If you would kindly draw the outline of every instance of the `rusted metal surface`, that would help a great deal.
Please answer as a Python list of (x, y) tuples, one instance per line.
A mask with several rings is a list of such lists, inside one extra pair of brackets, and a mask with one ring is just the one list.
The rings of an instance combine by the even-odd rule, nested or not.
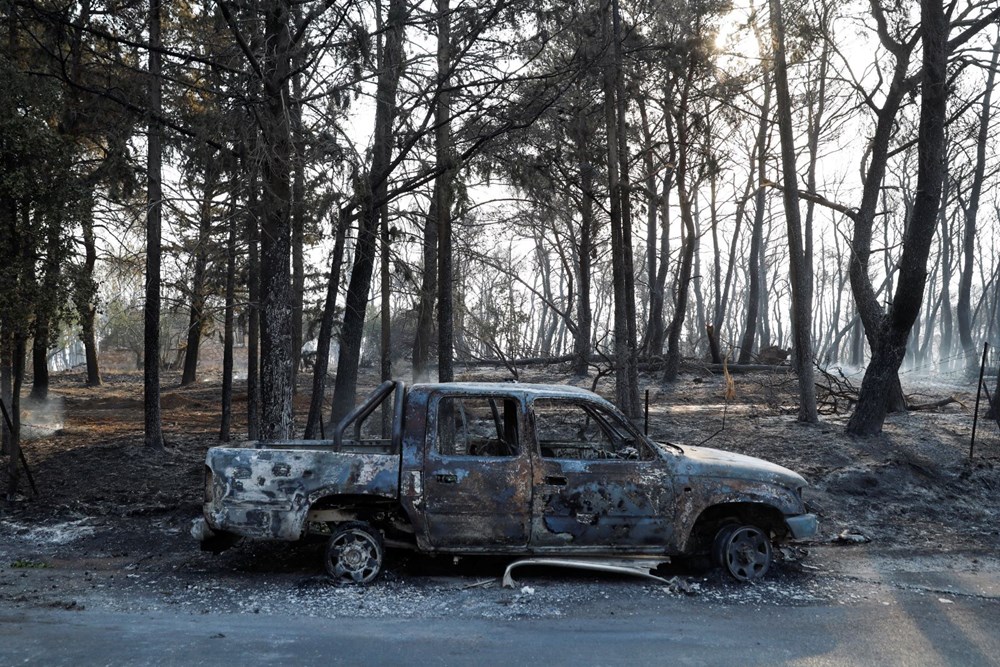
[[(237, 448), (212, 448), (205, 463), (213, 472), (204, 513), (210, 529), (253, 537), (289, 540), (301, 538), (310, 522), (336, 523), (362, 517), (388, 533), (406, 523), (404, 536), (415, 548), (430, 552), (501, 554), (676, 555), (704, 547), (704, 535), (693, 534), (698, 521), (721, 521), (730, 513), (752, 512), (768, 521), (777, 538), (791, 532), (801, 537), (815, 532), (815, 518), (806, 514), (800, 492), (806, 481), (794, 472), (761, 460), (705, 448), (655, 444), (638, 431), (607, 402), (590, 392), (572, 387), (500, 383), (386, 384), (338, 426), (334, 442), (285, 442)], [(616, 442), (617, 451), (606, 451), (582, 438), (579, 442), (539, 441), (539, 407), (572, 406), (586, 414), (588, 429), (597, 424)], [(350, 419), (366, 419), (378, 404), (393, 405), (393, 436), (376, 451), (352, 445), (345, 434), (362, 432)], [(441, 433), (464, 433), (476, 408), (489, 428), (491, 410), (496, 430), (483, 443), (459, 452), (446, 449)], [(574, 447), (583, 450), (578, 458), (570, 458)], [(785, 522), (784, 517), (793, 518), (794, 531)]]
[(304, 443), (271, 443), (268, 448), (210, 448), (206, 463), (212, 474), (210, 497), (206, 498), (205, 517), (210, 528), (252, 537), (285, 540), (297, 540), (302, 536), (308, 511), (316, 501), (329, 496), (367, 496), (394, 500), (398, 496), (399, 457), (395, 455), (346, 453), (320, 449), (304, 449)]

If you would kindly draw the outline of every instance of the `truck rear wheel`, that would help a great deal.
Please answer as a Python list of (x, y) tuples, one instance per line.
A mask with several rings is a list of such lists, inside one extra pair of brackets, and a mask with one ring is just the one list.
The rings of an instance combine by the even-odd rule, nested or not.
[(382, 536), (378, 530), (366, 522), (353, 521), (335, 525), (325, 551), (324, 564), (328, 575), (337, 583), (365, 584), (375, 579), (381, 571), (384, 551)]

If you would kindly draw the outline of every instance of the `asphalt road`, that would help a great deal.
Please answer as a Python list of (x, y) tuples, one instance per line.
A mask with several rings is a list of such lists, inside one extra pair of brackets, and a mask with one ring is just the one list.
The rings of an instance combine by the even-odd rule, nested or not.
[(316, 664), (517, 665), (665, 664), (774, 665), (1000, 665), (1000, 602), (995, 598), (957, 596), (944, 601), (936, 596), (899, 590), (890, 604), (771, 606), (694, 604), (682, 598), (651, 613), (638, 608), (628, 617), (505, 620), (463, 619), (324, 619), (287, 615), (161, 613), (122, 613), (87, 609), (83, 611), (0, 609), (0, 665), (119, 665)]

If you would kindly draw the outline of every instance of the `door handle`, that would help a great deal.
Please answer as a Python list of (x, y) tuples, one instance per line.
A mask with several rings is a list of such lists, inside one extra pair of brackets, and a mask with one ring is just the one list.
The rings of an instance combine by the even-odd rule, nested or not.
[(546, 476), (544, 480), (546, 485), (559, 486), (565, 486), (567, 483), (567, 478), (560, 476)]
[(436, 474), (436, 480), (440, 483), (453, 484), (457, 482), (457, 476), (454, 474)]

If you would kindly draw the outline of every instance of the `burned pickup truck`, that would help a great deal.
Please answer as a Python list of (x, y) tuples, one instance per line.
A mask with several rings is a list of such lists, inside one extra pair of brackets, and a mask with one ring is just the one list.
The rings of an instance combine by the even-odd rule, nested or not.
[(801, 496), (806, 481), (796, 473), (766, 461), (712, 449), (653, 442), (608, 402), (589, 391), (567, 386), (496, 383), (405, 384), (387, 381), (337, 425), (332, 440), (264, 442), (209, 449), (206, 460), (204, 518), (197, 521), (192, 532), (210, 549), (242, 537), (292, 541), (317, 536), (326, 539), (325, 568), (333, 579), (364, 584), (381, 571), (385, 547), (408, 548), (430, 553), (549, 557), (658, 558), (706, 554), (739, 581), (762, 578), (772, 562), (772, 541), (812, 536), (818, 527), (815, 515), (807, 513)]

